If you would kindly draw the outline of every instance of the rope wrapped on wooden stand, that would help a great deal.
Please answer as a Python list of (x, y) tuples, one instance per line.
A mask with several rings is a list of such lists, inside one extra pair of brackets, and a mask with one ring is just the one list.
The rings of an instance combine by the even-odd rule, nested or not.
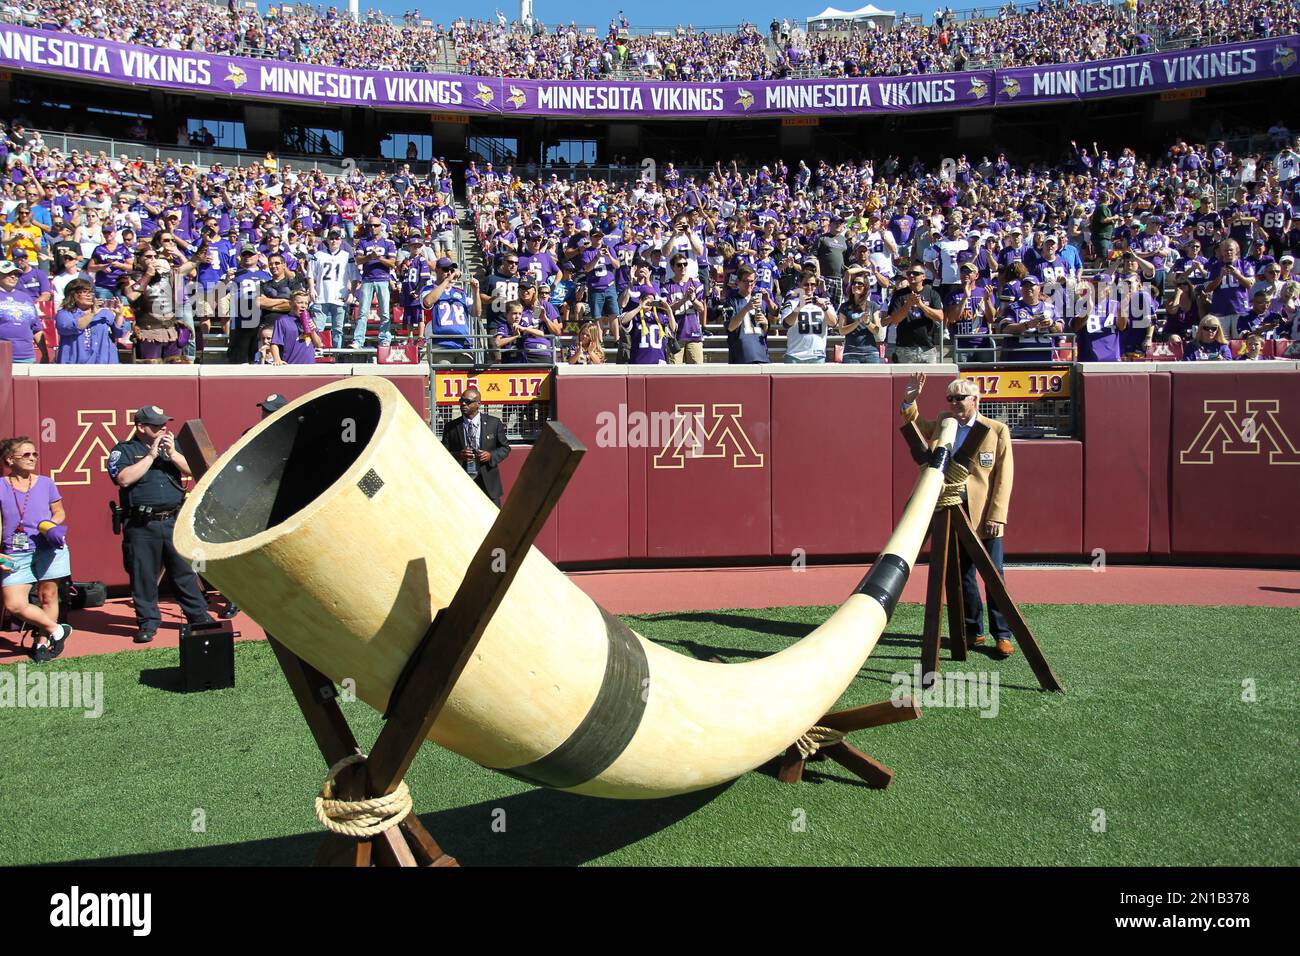
[(964, 492), (965, 484), (969, 476), (969, 469), (952, 459), (948, 465), (945, 474), (945, 481), (936, 505), (936, 509), (959, 506), (964, 500)]
[(794, 744), (803, 759), (808, 759), (817, 753), (819, 749), (836, 745), (842, 742), (845, 736), (845, 732), (831, 728), (815, 725), (799, 737)]
[(366, 754), (353, 754), (339, 761), (330, 767), (320, 795), (315, 800), (315, 811), (318, 821), (333, 833), (355, 838), (369, 838), (397, 826), (412, 809), (413, 802), (404, 779), (390, 795), (360, 800), (336, 800), (333, 795), (333, 783), (339, 773), (351, 765), (366, 762)]

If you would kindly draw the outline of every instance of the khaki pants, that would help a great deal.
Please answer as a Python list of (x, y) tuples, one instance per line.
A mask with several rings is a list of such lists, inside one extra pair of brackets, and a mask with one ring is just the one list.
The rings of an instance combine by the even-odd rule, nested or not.
[(675, 354), (669, 357), (669, 364), (705, 364), (703, 342), (687, 342), (682, 344), (682, 349)]

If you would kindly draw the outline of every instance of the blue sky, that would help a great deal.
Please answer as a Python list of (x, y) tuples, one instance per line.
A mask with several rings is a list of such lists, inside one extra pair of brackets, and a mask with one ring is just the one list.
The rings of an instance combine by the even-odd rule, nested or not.
[[(774, 17), (807, 18), (832, 5), (840, 9), (854, 9), (872, 1), (880, 9), (922, 14), (928, 21), (937, 4), (910, 0), (899, 3), (887, 3), (882, 0), (861, 0), (857, 3), (820, 0), (792, 3), (787, 0), (753, 0), (749, 2), (701, 4), (696, 0), (657, 0), (653, 3), (621, 3), (617, 0), (594, 4), (587, 0), (534, 0), (534, 15), (548, 25), (572, 20), (581, 25), (607, 26), (610, 19), (623, 10), (633, 25), (666, 26), (692, 23), (698, 26), (732, 25), (746, 19), (765, 29)], [(406, 10), (417, 9), (435, 22), (449, 23), (457, 14), (480, 19), (493, 16), (498, 8), (510, 19), (518, 18), (519, 0), (504, 4), (491, 0), (465, 0), (455, 3), (434, 3), (429, 0), (386, 0), (376, 3), (371, 0), (361, 0), (361, 11), (377, 6), (386, 13), (399, 15)], [(996, 9), (997, 0), (955, 2), (947, 3), (957, 10), (979, 6)], [(334, 0), (334, 5), (346, 9), (346, 0)]]

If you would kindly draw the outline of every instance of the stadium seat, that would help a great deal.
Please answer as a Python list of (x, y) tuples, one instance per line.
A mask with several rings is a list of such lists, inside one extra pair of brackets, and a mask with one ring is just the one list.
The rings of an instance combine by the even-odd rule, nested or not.
[(1147, 359), (1153, 361), (1179, 361), (1183, 359), (1184, 351), (1182, 343), (1164, 342), (1149, 343), (1146, 352)]

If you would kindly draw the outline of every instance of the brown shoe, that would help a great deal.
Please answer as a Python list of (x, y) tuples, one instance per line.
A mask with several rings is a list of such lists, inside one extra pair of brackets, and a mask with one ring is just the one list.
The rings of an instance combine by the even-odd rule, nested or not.
[(1010, 639), (997, 639), (996, 648), (998, 653), (1003, 660), (1013, 655), (1014, 651), (1014, 647)]
[(967, 640), (968, 646), (981, 646), (986, 643), (986, 639), (984, 635), (978, 635), (973, 638), (968, 638)]

